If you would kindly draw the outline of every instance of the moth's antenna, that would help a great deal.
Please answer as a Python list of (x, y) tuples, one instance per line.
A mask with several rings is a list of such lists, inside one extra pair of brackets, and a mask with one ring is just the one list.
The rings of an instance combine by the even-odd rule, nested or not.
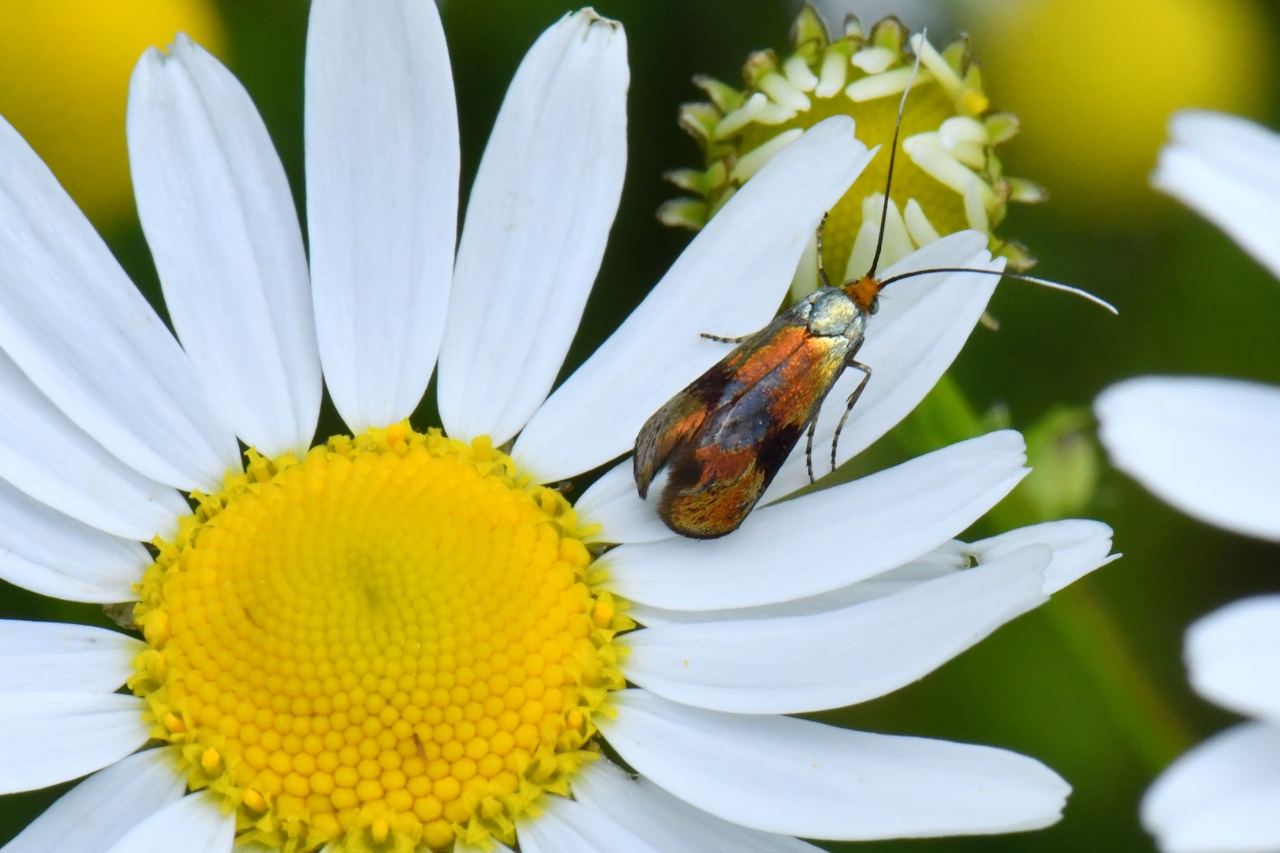
[[(920, 65), (923, 49), (919, 49), (910, 75), (899, 106), (890, 153), (890, 160), (879, 232), (875, 253), (867, 277), (874, 277), (882, 251), (887, 220), (887, 213), (890, 202), (890, 192), (894, 171), (900, 131), (907, 100)], [(927, 28), (921, 32), (922, 45), (927, 36)]]
[(971, 273), (996, 276), (1024, 281), (1048, 288), (1073, 294), (1102, 307), (1117, 316), (1119, 311), (1108, 302), (1082, 289), (1048, 280), (1017, 273), (1003, 271), (966, 268), (933, 268), (899, 274), (881, 282), (881, 288), (898, 281), (922, 275), (934, 273)]
[(816, 231), (815, 239), (816, 245), (816, 256), (818, 273), (821, 283), (824, 288), (830, 288), (831, 285), (826, 272), (824, 264), (823, 251), (823, 239), (825, 227), (829, 212), (824, 212)]

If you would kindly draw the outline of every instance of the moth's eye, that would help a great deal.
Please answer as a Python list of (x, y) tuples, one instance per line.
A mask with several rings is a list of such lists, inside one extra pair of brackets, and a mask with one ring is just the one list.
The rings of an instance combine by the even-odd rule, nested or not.
[(869, 307), (869, 313), (873, 315), (877, 313), (880, 307), (878, 295), (871, 300)]

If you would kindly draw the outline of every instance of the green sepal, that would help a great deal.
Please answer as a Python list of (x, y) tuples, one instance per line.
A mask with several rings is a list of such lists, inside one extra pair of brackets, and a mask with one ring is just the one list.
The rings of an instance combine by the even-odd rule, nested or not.
[(1006, 202), (1000, 201), (993, 207), (988, 210), (988, 217), (990, 229), (993, 231), (1001, 225), (1006, 217), (1008, 208)]
[(772, 49), (767, 49), (753, 52), (748, 58), (743, 68), (743, 80), (747, 89), (754, 90), (758, 88), (759, 81), (769, 73), (777, 72), (781, 67), (776, 54)]
[(981, 65), (978, 61), (973, 61), (968, 63), (967, 67), (963, 73), (963, 80), (965, 85), (968, 89), (978, 93), (984, 93)]
[(910, 33), (906, 26), (895, 16), (890, 15), (882, 19), (875, 24), (870, 35), (870, 42), (873, 46), (885, 48), (901, 55), (909, 37)]
[[(826, 54), (834, 52), (840, 53), (844, 57), (847, 62), (860, 47), (860, 42), (856, 39), (846, 37), (833, 41), (826, 49), (823, 56), (819, 59), (825, 59)], [(852, 67), (849, 71), (857, 72), (860, 70)]]
[(830, 44), (826, 42), (820, 42), (816, 40), (812, 40), (796, 47), (793, 56), (800, 56), (808, 63), (811, 69), (816, 73), (820, 68), (820, 63)]
[(999, 145), (1012, 139), (1020, 132), (1020, 121), (1015, 114), (1007, 112), (996, 112), (985, 118), (984, 123), (987, 130), (989, 140), (992, 145)]
[(1048, 190), (1035, 182), (1022, 178), (1009, 177), (1007, 181), (1010, 189), (1009, 196), (1010, 201), (1021, 203), (1042, 203), (1049, 198)]
[(713, 104), (701, 102), (685, 103), (680, 107), (678, 120), (679, 126), (696, 139), (705, 148), (712, 140), (715, 129), (722, 115)]
[(681, 189), (700, 194), (704, 194), (701, 188), (703, 171), (695, 169), (672, 169), (663, 174), (663, 179)]
[(865, 42), (866, 38), (866, 31), (857, 15), (849, 12), (844, 19), (843, 30), (844, 38), (850, 39), (859, 42)]
[(1014, 272), (1023, 273), (1030, 271), (1039, 261), (1021, 242), (1014, 240), (1005, 240), (992, 247), (993, 254), (1004, 257), (1008, 260), (1007, 268)]
[(710, 218), (708, 203), (703, 200), (690, 197), (681, 197), (665, 201), (658, 209), (656, 215), (658, 220), (663, 224), (670, 227), (680, 227), (695, 231), (701, 230)]
[(745, 101), (747, 93), (739, 90), (725, 83), (707, 75), (695, 75), (692, 82), (707, 94), (711, 101), (723, 114), (727, 114), (741, 107)]
[(705, 170), (689, 169), (676, 169), (664, 173), (663, 178), (681, 189), (695, 193), (705, 198), (725, 183), (728, 177), (728, 170), (724, 160), (718, 160)]
[(963, 77), (970, 65), (969, 39), (967, 35), (962, 35), (945, 47), (941, 52), (942, 57), (957, 75)]
[(800, 50), (804, 45), (815, 44), (818, 50), (824, 49), (830, 40), (829, 34), (825, 20), (821, 14), (811, 3), (806, 0), (799, 13), (793, 23), (790, 34), (791, 43), (794, 50)]

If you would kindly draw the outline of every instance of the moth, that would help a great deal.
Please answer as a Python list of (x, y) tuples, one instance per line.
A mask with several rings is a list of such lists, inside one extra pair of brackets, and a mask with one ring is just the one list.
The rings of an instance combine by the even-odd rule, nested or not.
[(807, 429), (809, 437), (810, 471), (813, 433), (820, 408), (840, 375), (847, 369), (861, 370), (863, 377), (847, 401), (846, 417), (864, 389), (873, 369), (855, 359), (865, 339), (868, 318), (878, 310), (878, 292), (883, 285), (870, 275), (843, 287), (822, 287), (777, 317), (762, 330), (740, 339), (703, 336), (737, 344), (736, 348), (652, 415), (637, 436), (633, 461), (635, 481), (643, 499), (658, 472), (665, 467), (668, 476), (658, 507), (661, 518), (674, 532), (695, 538), (717, 538), (735, 530), (750, 512)]

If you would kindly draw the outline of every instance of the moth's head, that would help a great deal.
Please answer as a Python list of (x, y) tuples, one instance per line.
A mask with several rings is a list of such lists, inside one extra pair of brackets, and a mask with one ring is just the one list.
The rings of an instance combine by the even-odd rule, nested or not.
[(844, 284), (840, 289), (864, 312), (872, 315), (877, 313), (879, 307), (878, 296), (882, 288), (881, 283), (872, 276), (864, 276), (862, 279)]

